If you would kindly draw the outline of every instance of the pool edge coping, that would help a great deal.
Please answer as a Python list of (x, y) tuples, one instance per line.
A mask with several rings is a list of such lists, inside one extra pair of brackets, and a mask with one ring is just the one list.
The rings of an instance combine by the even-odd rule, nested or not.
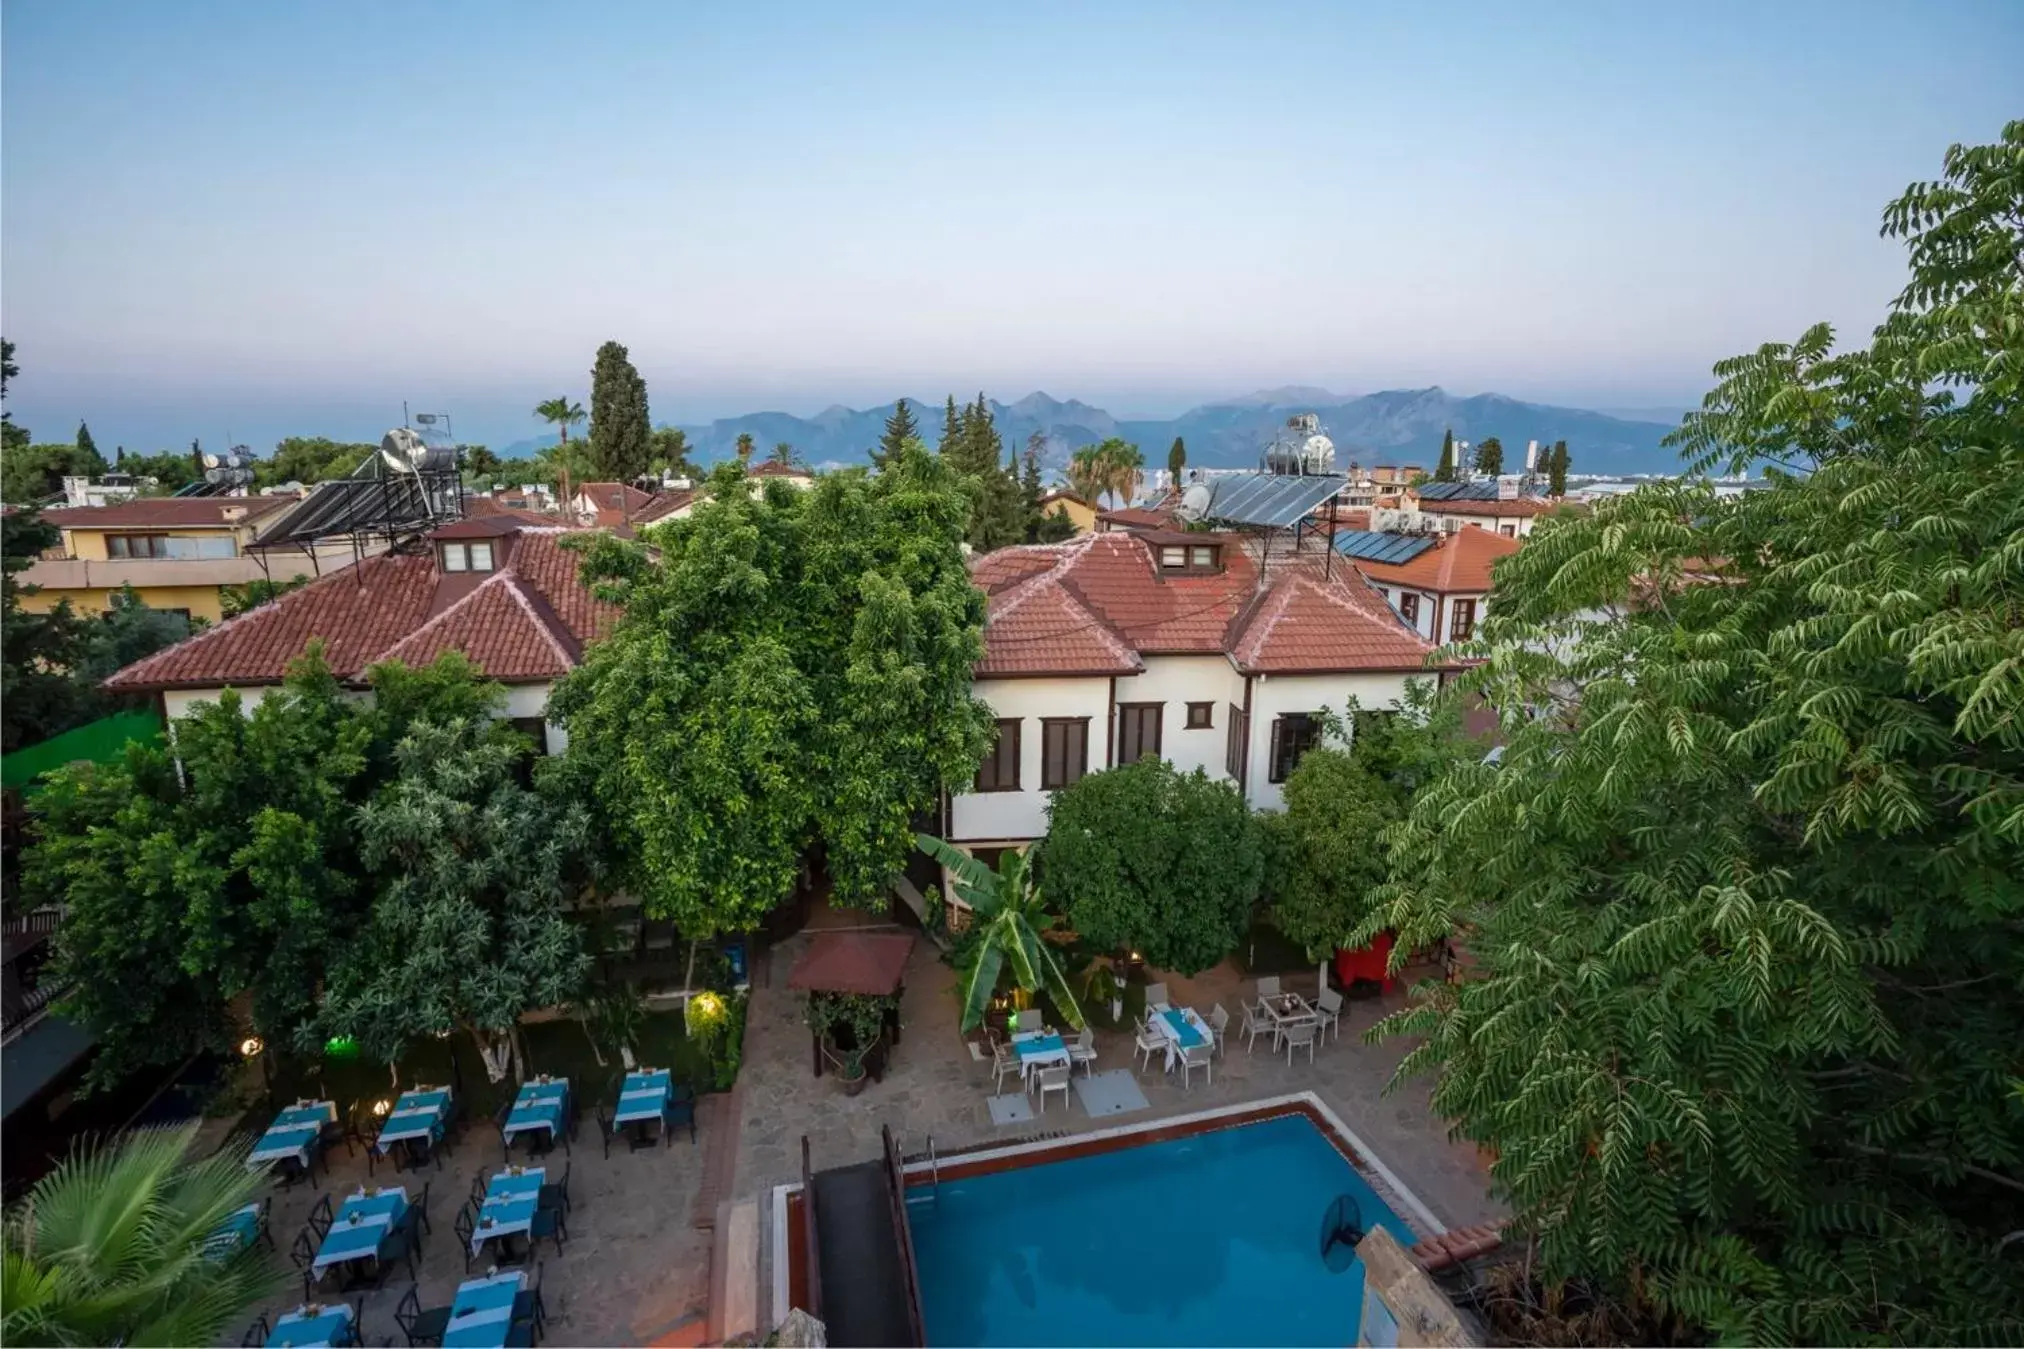
[[(1381, 1160), (1370, 1146), (1313, 1090), (1305, 1090), (1162, 1118), (1106, 1127), (1055, 1138), (1026, 1141), (964, 1151), (948, 1159), (950, 1167), (984, 1163), (1199, 1124), (1278, 1109), (1301, 1108), (1317, 1116), (1353, 1154), (1345, 1160), (1379, 1184), (1372, 1186), (1389, 1205), (1394, 1199), (1410, 1210), (1408, 1221), (1421, 1229), (1420, 1237), (1433, 1238), (1447, 1233), (1449, 1227)], [(771, 1209), (772, 1299), (775, 1310), (788, 1307), (791, 1298), (788, 1241), (788, 1208), (790, 1196), (803, 1188), (799, 1180), (773, 1186)], [(932, 1173), (936, 1164), (923, 1160), (905, 1163), (904, 1176)], [(780, 1310), (773, 1317), (776, 1324), (786, 1311)]]

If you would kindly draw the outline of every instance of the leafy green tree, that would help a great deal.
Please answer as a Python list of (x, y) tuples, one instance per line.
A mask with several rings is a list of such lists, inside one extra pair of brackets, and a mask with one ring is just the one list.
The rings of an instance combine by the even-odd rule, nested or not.
[(963, 435), (963, 428), (953, 396), (951, 393), (947, 398), (945, 409), (945, 419), (941, 438), (936, 448), (938, 453), (945, 457), (961, 453), (961, 443)]
[(1041, 889), (1034, 881), (1024, 852), (1006, 849), (994, 870), (941, 840), (924, 834), (917, 836), (918, 847), (949, 869), (955, 894), (972, 909), (972, 923), (960, 949), (957, 995), (962, 1008), (961, 1029), (966, 1032), (977, 1029), (1002, 980), (1008, 980), (1021, 995), (1046, 994), (1069, 1026), (1080, 1029), (1085, 1019), (1061, 964), (1045, 936), (1058, 920), (1046, 911)]
[(82, 622), (75, 631), (79, 640), (70, 658), (68, 674), (91, 693), (86, 707), (91, 716), (105, 715), (116, 707), (118, 699), (98, 692), (97, 685), (121, 668), (191, 636), (191, 622), (185, 615), (155, 609), (147, 605), (129, 583), (113, 594), (107, 610)]
[(645, 472), (651, 455), (651, 424), (646, 383), (630, 361), (627, 348), (616, 341), (607, 341), (598, 348), (593, 366), (589, 427), (589, 449), (592, 466), (602, 481), (630, 482)]
[(545, 447), (536, 455), (536, 463), (554, 485), (557, 497), (566, 511), (578, 485), (591, 480), (595, 470), (588, 446), (581, 440), (572, 441), (564, 440), (554, 445)]
[(1503, 473), (1503, 453), (1500, 439), (1495, 436), (1486, 436), (1478, 443), (1474, 457), (1474, 468), (1478, 473), (1494, 477)]
[(80, 457), (86, 459), (97, 459), (102, 463), (103, 459), (97, 450), (87, 424), (80, 420), (75, 440), (76, 448)]
[[(570, 427), (585, 422), (587, 414), (581, 404), (564, 396), (543, 401), (532, 410), (534, 416), (557, 427), (560, 445), (568, 443)], [(602, 347), (599, 353), (600, 361), (605, 357)], [(625, 355), (621, 348), (620, 359)]]
[(225, 585), (220, 587), (221, 607), (225, 618), (238, 617), (308, 583), (309, 576), (299, 575), (286, 580), (276, 581), (270, 578), (259, 578), (239, 585)]
[(881, 470), (902, 445), (911, 440), (919, 440), (921, 436), (917, 418), (907, 400), (903, 397), (896, 400), (894, 410), (885, 420), (883, 432), (876, 448), (871, 451), (870, 457), (874, 467)]
[(74, 444), (50, 444), (26, 445), (8, 452), (0, 462), (0, 498), (12, 505), (30, 505), (59, 495), (62, 491), (62, 479), (67, 476), (100, 477), (107, 471), (106, 462), (94, 451), (87, 453)]
[(1183, 776), (1164, 760), (1149, 756), (1127, 766), (1091, 774), (1052, 797), (1047, 835), (1038, 848), (1038, 870), (1049, 891), (1058, 897), (1075, 932), (1103, 949), (1137, 949), (1153, 967), (1192, 975), (1226, 957), (1242, 938), (1261, 890), (1265, 862), (1260, 827), (1234, 783), (1209, 779), (1200, 769)]
[(1556, 497), (1565, 496), (1567, 476), (1570, 463), (1570, 459), (1565, 440), (1557, 440), (1550, 451), (1548, 462), (1549, 486), (1549, 494)]
[(266, 487), (294, 481), (309, 484), (350, 476), (362, 463), (378, 454), (378, 446), (373, 444), (336, 442), (324, 437), (290, 437), (279, 442), (272, 457), (254, 465), (256, 482)]
[(1169, 484), (1177, 490), (1182, 482), (1187, 460), (1184, 438), (1176, 436), (1170, 449), (1167, 464)]
[(0, 514), (0, 753), (39, 742), (90, 719), (91, 690), (71, 675), (81, 640), (82, 620), (63, 602), (48, 613), (29, 612), (20, 605), (20, 597), (37, 591), (16, 579), (46, 550), (60, 542), (60, 532), (31, 509)]
[(240, 1154), (230, 1149), (195, 1161), (188, 1156), (197, 1126), (169, 1130), (151, 1129), (128, 1133), (71, 1157), (35, 1185), (25, 1199), (7, 1214), (4, 1230), (4, 1292), (0, 1299), (0, 1339), (10, 1345), (213, 1344), (237, 1321), (282, 1288), (281, 1269), (264, 1247), (246, 1246), (222, 1257), (207, 1249), (207, 1242), (232, 1213), (265, 1189), (266, 1177), (248, 1171)]
[(1315, 960), (1325, 959), (1334, 949), (1343, 946), (1369, 913), (1371, 892), (1389, 876), (1379, 835), (1404, 813), (1400, 796), (1347, 749), (1324, 745), (1306, 752), (1284, 785), (1285, 811), (1263, 817), (1270, 842), (1268, 880), (1273, 924)]
[[(14, 357), (15, 346), (11, 341), (0, 339), (0, 450), (7, 458), (27, 447), (33, 439), (30, 432), (14, 423), (11, 412), (4, 410), (7, 387), (20, 372)], [(17, 499), (10, 492), (4, 498), (11, 503)]]
[(990, 738), (989, 710), (970, 696), (970, 670), (981, 654), (983, 598), (970, 583), (960, 547), (969, 505), (962, 482), (945, 460), (912, 443), (876, 477), (861, 471), (825, 475), (804, 492), (776, 482), (754, 495), (735, 465), (720, 465), (691, 516), (660, 528), (656, 553), (608, 536), (586, 543), (585, 576), (626, 611), (616, 627), (554, 691), (550, 708), (570, 733), (569, 759), (578, 762), (608, 824), (628, 885), (656, 915), (675, 919), (691, 935), (750, 928), (794, 889), (805, 848), (820, 841), (839, 902), (880, 907), (912, 848), (911, 818), (972, 777)]
[(2016, 1237), (2024, 1179), (2024, 1114), (2012, 1090), (2024, 1017), (2024, 688), (2019, 680), (2018, 549), (2024, 534), (2023, 120), (1993, 145), (1950, 149), (1941, 180), (1914, 185), (1884, 212), (1883, 233), (1908, 243), (1911, 278), (1866, 348), (1837, 351), (1825, 325), (1717, 365), (1720, 385), (1673, 436), (1692, 468), (1765, 469), (1770, 488), (1725, 500), (1697, 483), (1657, 484), (1551, 525), (1501, 565), (1485, 631), (1490, 659), (1466, 681), (1509, 710), (1500, 762), (1457, 765), (1421, 792), (1392, 838), (1392, 873), (1363, 929), (1397, 927), (1400, 952), (1450, 934), (1474, 957), (1474, 977), (1430, 990), (1386, 1029), (1423, 1038), (1401, 1068), (1439, 1073), (1432, 1105), (1465, 1136), (1497, 1150), (1496, 1179), (1549, 1284), (1579, 1278), (1671, 1337), (1848, 1343), (2016, 1340), (2024, 1330)]
[(460, 447), (463, 470), (466, 480), (483, 485), (496, 481), (504, 466), (503, 461), (485, 445), (468, 445)]
[(121, 470), (138, 478), (155, 478), (162, 493), (169, 493), (202, 479), (201, 470), (185, 452), (166, 451), (151, 455), (127, 454), (118, 465)]
[(677, 427), (666, 426), (655, 429), (652, 434), (649, 469), (671, 476), (695, 478), (700, 475), (687, 456), (690, 448), (686, 432)]
[(367, 926), (334, 963), (320, 1016), (305, 1038), (348, 1033), (368, 1052), (392, 1064), (411, 1040), (462, 1029), (478, 1043), (492, 1081), (525, 1075), (517, 1031), (525, 1012), (575, 1000), (591, 968), (591, 958), (564, 907), (589, 879), (593, 854), (589, 812), (582, 803), (520, 782), (524, 750), (487, 722), (418, 723), (395, 747), (396, 775), (358, 812), (359, 847), (376, 885)]
[(942, 452), (945, 459), (969, 480), (972, 504), (967, 537), (974, 551), (981, 553), (1024, 541), (1027, 518), (1017, 478), (1005, 467), (1003, 443), (986, 397), (980, 392), (975, 402), (964, 407), (958, 417), (955, 438)]
[(1444, 430), (1444, 435), (1441, 454), (1434, 477), (1435, 482), (1453, 482), (1457, 480), (1457, 469), (1452, 428)]

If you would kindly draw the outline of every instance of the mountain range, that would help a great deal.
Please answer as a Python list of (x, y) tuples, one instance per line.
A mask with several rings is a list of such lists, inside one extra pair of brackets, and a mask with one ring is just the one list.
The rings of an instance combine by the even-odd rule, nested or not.
[[(1472, 443), (1494, 434), (1503, 441), (1507, 468), (1521, 468), (1527, 441), (1566, 440), (1576, 473), (1665, 473), (1679, 468), (1677, 453), (1659, 444), (1673, 425), (1586, 410), (1530, 403), (1493, 393), (1459, 397), (1437, 387), (1348, 396), (1317, 388), (1291, 386), (1259, 391), (1199, 406), (1171, 419), (1117, 419), (1101, 408), (1036, 392), (1009, 404), (989, 400), (997, 425), (1010, 451), (1022, 449), (1035, 431), (1046, 436), (1048, 467), (1062, 467), (1074, 450), (1116, 436), (1139, 445), (1149, 467), (1163, 466), (1173, 438), (1183, 437), (1191, 466), (1234, 468), (1256, 465), (1260, 452), (1295, 413), (1314, 412), (1337, 447), (1337, 465), (1416, 464), (1433, 471), (1445, 431)], [(782, 440), (792, 445), (799, 460), (821, 467), (863, 464), (893, 408), (891, 403), (863, 410), (834, 405), (808, 418), (780, 412), (758, 412), (682, 427), (701, 460), (712, 462), (731, 456), (740, 433), (751, 433), (762, 455)], [(944, 409), (941, 399), (912, 403), (926, 440), (938, 440)], [(550, 442), (544, 437), (515, 443), (499, 451), (504, 457), (529, 456)]]

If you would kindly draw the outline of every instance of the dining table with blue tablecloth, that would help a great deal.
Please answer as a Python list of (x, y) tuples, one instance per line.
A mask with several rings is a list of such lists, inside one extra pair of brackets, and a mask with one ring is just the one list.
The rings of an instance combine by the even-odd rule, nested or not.
[(502, 1134), (508, 1143), (516, 1133), (545, 1130), (552, 1140), (566, 1135), (566, 1121), (569, 1110), (569, 1081), (565, 1078), (551, 1078), (543, 1076), (524, 1083), (502, 1128)]
[(276, 1319), (266, 1342), (271, 1348), (292, 1346), (296, 1349), (314, 1349), (319, 1346), (347, 1345), (355, 1342), (356, 1336), (353, 1324), (353, 1307), (341, 1301), (324, 1304), (308, 1303)]
[(465, 1281), (456, 1291), (441, 1342), (445, 1349), (500, 1349), (507, 1344), (515, 1301), (525, 1286), (525, 1272), (516, 1270)]
[(545, 1183), (545, 1167), (509, 1167), (494, 1176), (488, 1184), (483, 1202), (473, 1227), (471, 1245), (472, 1255), (478, 1254), (486, 1241), (503, 1238), (529, 1231), (538, 1205), (540, 1187)]
[(673, 1098), (672, 1074), (666, 1069), (641, 1068), (627, 1074), (623, 1081), (619, 1098), (613, 1117), (615, 1126), (658, 1119), (666, 1129), (668, 1108)]
[(451, 1093), (448, 1087), (418, 1087), (404, 1093), (397, 1099), (385, 1120), (375, 1144), (375, 1151), (384, 1157), (395, 1143), (426, 1138), (432, 1143), (440, 1139), (448, 1117)]
[(1169, 1071), (1182, 1053), (1213, 1043), (1213, 1031), (1193, 1008), (1170, 1006), (1150, 1017), (1151, 1023), (1166, 1041), (1165, 1065)]
[(249, 1246), (260, 1237), (261, 1229), (261, 1209), (259, 1203), (249, 1203), (232, 1212), (204, 1241), (205, 1254), (215, 1259), (223, 1259)]
[(1062, 1036), (1051, 1028), (1016, 1033), (1011, 1036), (1011, 1042), (1018, 1060), (1023, 1078), (1036, 1068), (1069, 1064), (1071, 1060), (1068, 1048)]
[(405, 1188), (390, 1186), (369, 1190), (362, 1187), (346, 1198), (337, 1211), (315, 1254), (312, 1269), (319, 1274), (334, 1266), (357, 1260), (377, 1258), (382, 1244), (403, 1220), (409, 1203)]
[(291, 1157), (306, 1168), (325, 1125), (337, 1122), (337, 1111), (334, 1102), (302, 1100), (281, 1111), (253, 1148), (247, 1159), (247, 1169), (257, 1171)]

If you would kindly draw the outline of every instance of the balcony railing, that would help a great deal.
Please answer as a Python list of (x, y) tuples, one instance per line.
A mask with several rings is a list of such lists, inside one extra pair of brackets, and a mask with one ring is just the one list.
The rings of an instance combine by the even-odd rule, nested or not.
[(0, 919), (0, 1002), (0, 1041), (10, 1040), (36, 1023), (69, 986), (47, 970), (54, 935), (64, 919), (61, 909), (40, 909), (23, 914), (10, 914)]

